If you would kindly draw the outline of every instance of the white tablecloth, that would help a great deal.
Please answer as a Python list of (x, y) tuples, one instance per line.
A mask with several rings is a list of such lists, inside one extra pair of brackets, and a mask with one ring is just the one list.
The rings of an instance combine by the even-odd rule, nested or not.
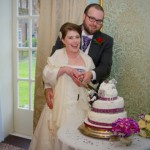
[(66, 126), (62, 127), (58, 130), (56, 144), (55, 150), (150, 150), (150, 139), (146, 139), (141, 137), (137, 135), (132, 137), (132, 144), (129, 146), (124, 145), (119, 142), (121, 141), (114, 141), (112, 142), (108, 140), (104, 139), (99, 139), (86, 136), (81, 133), (80, 132), (77, 125), (69, 125), (71, 126)]

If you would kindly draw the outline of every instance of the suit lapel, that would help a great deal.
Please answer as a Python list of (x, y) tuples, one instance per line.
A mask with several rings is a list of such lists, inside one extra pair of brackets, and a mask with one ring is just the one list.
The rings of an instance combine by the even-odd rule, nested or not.
[(99, 52), (100, 49), (98, 44), (94, 43), (92, 39), (92, 43), (91, 43), (88, 55), (92, 57), (94, 59)]
[(95, 42), (96, 39), (100, 37), (101, 37), (101, 32), (97, 32), (99, 33), (95, 33), (91, 42), (91, 43), (88, 55), (92, 57), (94, 60), (99, 54), (100, 56), (100, 54), (102, 51), (101, 46), (104, 44), (102, 43), (99, 44)]

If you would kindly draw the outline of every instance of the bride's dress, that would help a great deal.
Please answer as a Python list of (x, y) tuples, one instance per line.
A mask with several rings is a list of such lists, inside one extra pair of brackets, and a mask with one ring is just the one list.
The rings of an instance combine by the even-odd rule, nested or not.
[[(61, 49), (56, 51), (52, 56), (48, 58), (47, 64), (44, 69), (43, 74), (43, 79), (45, 84), (50, 84), (54, 91), (53, 109), (49, 109), (49, 108), (46, 103), (42, 112), (38, 123), (36, 128), (30, 145), (29, 150), (54, 150), (55, 141), (56, 135), (58, 128), (66, 124), (81, 124), (83, 121), (86, 115), (88, 108), (88, 104), (87, 91), (84, 87), (80, 87), (76, 85), (73, 81), (71, 77), (66, 74), (64, 74), (57, 79), (57, 75), (60, 67), (67, 66), (68, 64), (68, 59), (64, 48)], [(91, 58), (86, 54), (82, 52), (79, 53), (82, 57), (85, 63), (85, 67), (81, 66), (71, 66), (74, 67), (79, 71), (83, 71), (84, 70), (88, 71), (93, 69), (94, 68), (94, 64)]]
[[(62, 80), (64, 81), (62, 81), (58, 80), (58, 83), (56, 88), (59, 87), (60, 89), (60, 95), (59, 92), (55, 93), (55, 95), (56, 95), (54, 99), (61, 95), (65, 102), (63, 103), (60, 102), (63, 99), (59, 98), (59, 102), (57, 104), (54, 104), (54, 108), (52, 110), (50, 110), (46, 103), (45, 105), (41, 115), (37, 126), (33, 137), (30, 146), (29, 150), (54, 150), (54, 142), (56, 134), (56, 132), (58, 128), (55, 128), (55, 125), (58, 124), (60, 125), (57, 127), (67, 124), (81, 124), (83, 121), (85, 117), (87, 111), (86, 111), (88, 107), (88, 103), (86, 95), (86, 90), (82, 88), (77, 86), (72, 80), (69, 76), (65, 75)], [(59, 108), (61, 107), (62, 111), (57, 116), (61, 117), (58, 123), (55, 122), (53, 116), (52, 118), (52, 114), (56, 113), (52, 111), (55, 109), (57, 113), (58, 112), (60, 111)], [(62, 95), (62, 92), (61, 94), (62, 87), (65, 92)], [(81, 68), (78, 67), (79, 71), (80, 70), (84, 69), (80, 67)], [(58, 104), (62, 106), (59, 107), (57, 107)], [(66, 83), (62, 86), (61, 84), (63, 84), (63, 82)]]

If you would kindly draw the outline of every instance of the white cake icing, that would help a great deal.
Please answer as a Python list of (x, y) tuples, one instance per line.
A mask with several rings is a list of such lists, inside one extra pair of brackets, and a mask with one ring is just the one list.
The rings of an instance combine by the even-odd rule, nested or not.
[(119, 118), (125, 118), (127, 117), (127, 113), (124, 109), (124, 100), (123, 98), (118, 96), (118, 93), (116, 87), (116, 80), (113, 79), (106, 82), (103, 82), (100, 86), (98, 92), (98, 97), (96, 101), (94, 101), (92, 105), (90, 110), (89, 110), (87, 119), (85, 120), (85, 124), (93, 127), (97, 127), (101, 129), (102, 128), (107, 129), (111, 129), (112, 127), (112, 123), (116, 121)]
[(102, 113), (98, 113), (90, 111), (89, 110), (88, 117), (88, 123), (89, 121), (91, 125), (96, 127), (107, 128), (112, 128), (111, 124), (117, 120), (119, 118), (125, 118), (127, 117), (127, 113), (128, 112), (124, 111), (120, 113), (110, 114)]
[(92, 107), (98, 109), (111, 109), (120, 108), (124, 108), (124, 101), (122, 97), (117, 97), (117, 99), (116, 100), (106, 101), (101, 100), (97, 100), (93, 103)]

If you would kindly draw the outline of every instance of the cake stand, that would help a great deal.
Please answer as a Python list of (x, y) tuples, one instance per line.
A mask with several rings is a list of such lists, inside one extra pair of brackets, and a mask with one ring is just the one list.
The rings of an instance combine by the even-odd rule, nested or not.
[(108, 130), (103, 129), (99, 129), (85, 125), (85, 123), (84, 123), (80, 125), (78, 129), (80, 130), (80, 132), (87, 136), (93, 137), (96, 138), (105, 139), (109, 139), (114, 140), (112, 139), (116, 140), (116, 137), (114, 137), (112, 132)]

